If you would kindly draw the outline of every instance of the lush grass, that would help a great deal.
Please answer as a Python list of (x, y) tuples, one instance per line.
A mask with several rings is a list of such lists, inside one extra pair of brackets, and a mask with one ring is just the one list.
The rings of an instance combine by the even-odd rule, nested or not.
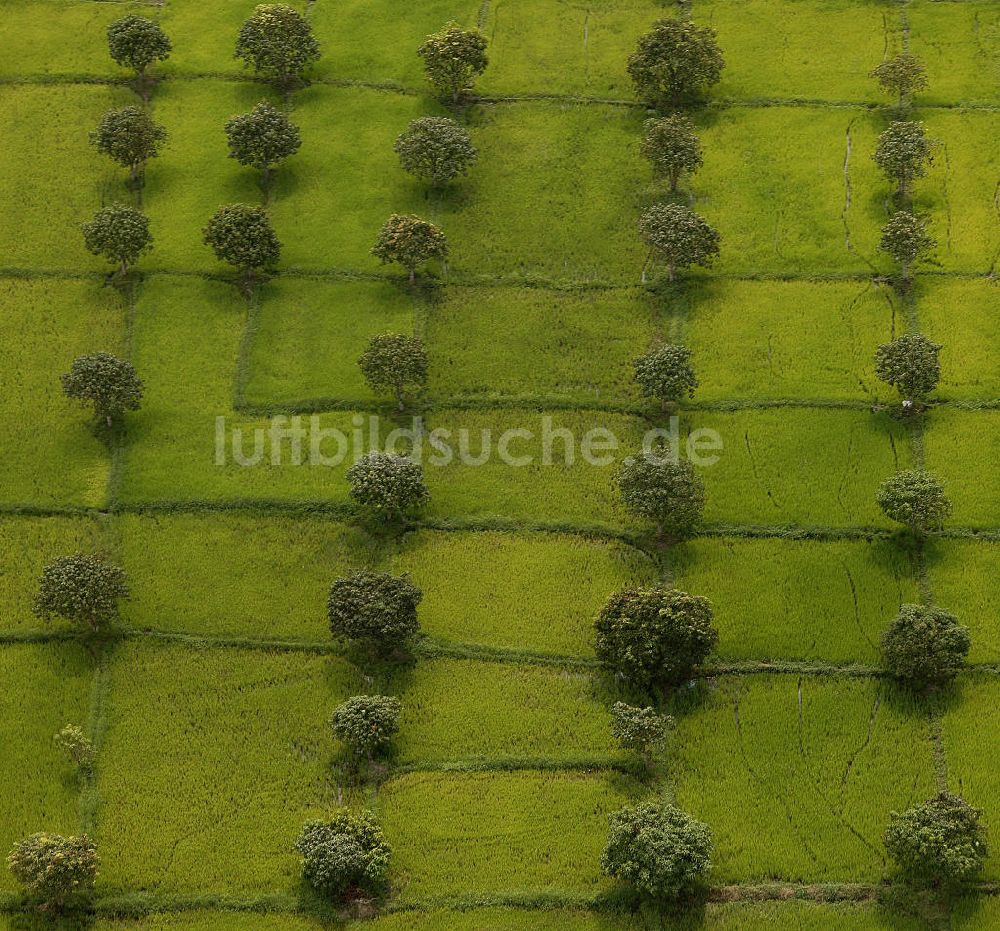
[(677, 548), (670, 553), (678, 588), (710, 598), (720, 635), (717, 653), (724, 658), (755, 659), (774, 658), (876, 663), (879, 637), (902, 603), (919, 600), (913, 568), (905, 554), (890, 542), (823, 542), (723, 539), (700, 539)]
[[(0, 674), (5, 685), (0, 692), (0, 741), (5, 749), (0, 759), (0, 778), (6, 790), (0, 794), (0, 849), (6, 854), (17, 840), (40, 830), (72, 835), (79, 832), (79, 782), (75, 768), (65, 753), (54, 745), (53, 737), (66, 723), (88, 727), (92, 668), (85, 652), (75, 645), (9, 645), (0, 650)], [(0, 892), (17, 887), (5, 868), (0, 873)]]
[(713, 881), (761, 882), (776, 879), (805, 882), (877, 880), (886, 870), (881, 839), (890, 811), (922, 800), (933, 791), (933, 765), (926, 718), (917, 707), (882, 684), (861, 680), (754, 676), (750, 678), (717, 680), (679, 698), (670, 765), (678, 804), (712, 826), (715, 843)]
[(609, 887), (609, 881), (600, 874), (599, 857), (605, 842), (608, 815), (636, 798), (638, 786), (618, 774), (577, 774), (526, 771), (514, 773), (446, 774), (425, 773), (400, 777), (382, 788), (377, 805), (389, 843), (393, 846), (395, 876), (401, 901), (493, 893), (594, 893)]
[(624, 545), (553, 534), (463, 533), (425, 531), (408, 536), (393, 568), (409, 573), (425, 594), (419, 611), (424, 631), (447, 639), (490, 646), (574, 654), (591, 653), (593, 619), (609, 595), (622, 587), (656, 582), (656, 571), (646, 556)]
[(0, 501), (42, 505), (78, 504), (95, 505), (103, 502), (110, 463), (109, 447), (95, 434), (93, 413), (63, 395), (60, 379), (78, 355), (99, 350), (120, 354), (123, 348), (124, 308), (119, 295), (96, 280), (8, 279), (0, 280), (0, 415), (3, 419), (8, 456), (0, 489)]
[(94, 931), (244, 931), (251, 921), (255, 931), (316, 931), (329, 926), (320, 920), (292, 914), (253, 913), (252, 917), (246, 913), (236, 911), (232, 912), (214, 910), (210, 911), (194, 911), (175, 913), (154, 913), (142, 919), (111, 919), (99, 920), (93, 924)]
[(993, 896), (969, 896), (958, 903), (955, 907), (952, 914), (951, 927), (957, 931), (984, 931), (997, 927), (1000, 922), (1000, 898)]

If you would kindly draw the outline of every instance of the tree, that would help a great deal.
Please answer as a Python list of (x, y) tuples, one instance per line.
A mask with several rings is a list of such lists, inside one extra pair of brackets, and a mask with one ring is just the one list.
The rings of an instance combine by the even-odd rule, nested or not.
[(385, 656), (407, 641), (419, 631), (417, 608), (423, 593), (405, 576), (394, 576), (387, 573), (370, 570), (360, 570), (333, 582), (328, 599), (328, 616), (332, 636), (362, 643), (378, 655)]
[(272, 266), (278, 262), (280, 255), (280, 243), (263, 208), (244, 204), (232, 204), (219, 208), (203, 230), (203, 241), (212, 248), (218, 259), (234, 266), (241, 272), (241, 278), (246, 286), (250, 285), (261, 269)]
[(136, 106), (129, 106), (124, 108), (107, 110), (97, 129), (90, 134), (90, 141), (98, 150), (129, 170), (131, 182), (137, 182), (143, 171), (146, 161), (158, 155), (167, 135), (165, 128), (155, 123), (145, 110)]
[(658, 254), (667, 264), (669, 280), (674, 281), (677, 267), (686, 267), (691, 265), (708, 266), (714, 256), (719, 253), (719, 234), (704, 218), (687, 207), (677, 204), (659, 204), (648, 208), (641, 217), (639, 223), (640, 235), (652, 253)]
[(40, 899), (50, 908), (60, 910), (78, 899), (88, 896), (93, 890), (99, 859), (95, 846), (86, 835), (66, 837), (56, 834), (42, 832), (33, 834), (15, 845), (7, 858), (7, 865), (14, 878), (25, 887), (29, 894)]
[(900, 472), (884, 481), (876, 493), (876, 501), (887, 517), (907, 526), (917, 536), (940, 529), (945, 519), (950, 515), (952, 508), (941, 482), (931, 473), (921, 470), (908, 470)]
[(370, 762), (375, 753), (385, 749), (399, 729), (400, 703), (397, 698), (379, 695), (359, 695), (348, 699), (334, 710), (330, 722), (336, 737), (347, 745), (351, 752), (358, 756), (366, 756)]
[(99, 209), (91, 221), (82, 226), (86, 249), (94, 255), (98, 255), (118, 264), (120, 273), (125, 276), (131, 264), (152, 247), (153, 239), (149, 231), (149, 221), (139, 210), (120, 204), (113, 205)]
[(303, 877), (318, 891), (338, 901), (356, 897), (360, 894), (377, 895), (385, 890), (391, 852), (375, 816), (369, 812), (354, 814), (345, 809), (339, 809), (328, 822), (310, 821), (305, 824), (294, 846), (303, 858)]
[(683, 682), (714, 648), (718, 635), (712, 624), (713, 613), (708, 599), (661, 586), (645, 589), (626, 589), (612, 595), (600, 612), (595, 622), (597, 656), (604, 666), (635, 688), (661, 687)]
[(385, 521), (401, 520), (407, 513), (423, 504), (429, 496), (429, 492), (423, 480), (422, 466), (406, 457), (372, 451), (358, 460), (347, 472), (351, 498), (359, 505)]
[(908, 880), (918, 885), (949, 886), (971, 879), (978, 873), (988, 853), (985, 829), (981, 823), (981, 811), (971, 806), (959, 796), (941, 791), (928, 801), (903, 812), (892, 812), (884, 840), (887, 850)]
[(445, 259), (448, 253), (447, 239), (438, 227), (413, 215), (392, 214), (383, 226), (371, 253), (383, 263), (397, 262), (407, 268), (410, 284), (414, 281), (417, 267), (420, 263), (433, 259)]
[(403, 169), (438, 186), (446, 184), (467, 170), (477, 157), (477, 151), (472, 144), (468, 130), (449, 118), (437, 117), (421, 117), (411, 122), (405, 131), (397, 137), (394, 147)]
[(107, 562), (99, 556), (78, 553), (74, 555), (59, 557), (44, 567), (33, 608), (34, 614), (43, 620), (58, 616), (87, 627), (95, 632), (118, 618), (118, 601), (129, 597), (126, 573), (122, 568)]
[(664, 118), (646, 120), (645, 125), (645, 134), (641, 147), (641, 153), (652, 164), (655, 175), (669, 179), (671, 193), (676, 192), (682, 173), (694, 173), (703, 163), (701, 146), (691, 121), (683, 114), (675, 114)]
[(926, 69), (920, 59), (908, 54), (902, 54), (884, 61), (871, 72), (871, 76), (876, 78), (881, 88), (888, 93), (897, 94), (901, 108), (914, 93), (927, 87)]
[(95, 416), (112, 426), (114, 420), (123, 416), (128, 411), (139, 410), (144, 387), (131, 363), (103, 351), (79, 357), (72, 362), (71, 371), (60, 376), (64, 393), (68, 397), (93, 406)]
[(908, 283), (911, 277), (911, 266), (920, 257), (936, 246), (936, 241), (926, 233), (926, 221), (906, 211), (898, 211), (892, 215), (881, 231), (880, 249), (888, 254), (901, 265), (901, 275), (904, 283)]
[(645, 355), (634, 360), (635, 379), (639, 386), (643, 396), (660, 400), (664, 408), (670, 403), (677, 402), (685, 396), (692, 396), (699, 383), (691, 362), (692, 352), (685, 347), (674, 344), (663, 344)]
[(606, 874), (632, 884), (643, 894), (655, 900), (676, 900), (693, 889), (711, 868), (712, 836), (709, 827), (670, 804), (644, 803), (633, 807), (627, 807), (611, 816), (608, 840), (601, 858), (601, 866)]
[(613, 736), (623, 750), (637, 752), (649, 767), (653, 754), (663, 748), (667, 732), (674, 724), (673, 718), (667, 715), (661, 715), (653, 707), (636, 707), (620, 701), (613, 704), (611, 728)]
[(452, 21), (440, 32), (428, 35), (417, 51), (423, 60), (426, 76), (439, 95), (450, 98), (456, 104), (464, 91), (471, 90), (476, 78), (487, 68), (488, 58), (486, 54), (487, 40), (478, 30), (464, 30)]
[(926, 167), (932, 160), (932, 144), (927, 138), (923, 122), (913, 121), (895, 121), (880, 134), (873, 159), (889, 180), (897, 183), (897, 196), (903, 198), (908, 195), (912, 182), (926, 174)]
[(265, 189), (269, 184), (271, 167), (297, 152), (301, 144), (299, 129), (284, 112), (274, 107), (266, 101), (261, 101), (248, 113), (236, 116), (227, 121), (224, 128), (228, 139), (229, 155), (241, 164), (262, 171)]
[(418, 390), (426, 386), (428, 375), (428, 356), (422, 341), (416, 337), (394, 334), (384, 334), (373, 337), (358, 363), (365, 380), (376, 393), (385, 390), (393, 391), (400, 411), (404, 409), (405, 390), (409, 385)]
[(898, 390), (904, 396), (904, 409), (911, 409), (915, 402), (922, 402), (937, 385), (940, 378), (939, 353), (942, 347), (922, 335), (915, 334), (903, 336), (878, 348), (875, 357), (877, 377)]
[(713, 29), (696, 25), (688, 19), (664, 19), (655, 23), (650, 32), (640, 38), (636, 51), (628, 59), (627, 69), (639, 97), (654, 107), (676, 104), (684, 100), (699, 96), (719, 80), (724, 66), (724, 60)]
[(892, 675), (907, 682), (918, 689), (946, 683), (955, 677), (963, 668), (971, 646), (969, 629), (959, 624), (955, 616), (937, 607), (912, 604), (903, 604), (897, 616), (883, 635), (881, 646), (884, 667)]
[(86, 772), (92, 768), (96, 753), (91, 741), (79, 726), (71, 725), (66, 725), (55, 735), (54, 740), (57, 746), (64, 750), (79, 770)]
[(638, 454), (623, 461), (617, 476), (617, 483), (623, 503), (632, 513), (655, 522), (659, 537), (669, 536), (675, 539), (682, 539), (690, 534), (699, 521), (704, 507), (705, 497), (703, 484), (688, 460), (673, 461), (655, 452)]
[(158, 23), (153, 20), (134, 14), (128, 14), (108, 25), (107, 35), (110, 54), (113, 60), (121, 66), (133, 69), (140, 78), (144, 77), (147, 69), (153, 62), (167, 59), (172, 49), (171, 42)]
[(257, 73), (286, 91), (296, 84), (303, 82), (306, 69), (320, 58), (320, 47), (306, 18), (295, 9), (283, 4), (263, 4), (257, 6), (252, 15), (241, 25), (234, 54)]

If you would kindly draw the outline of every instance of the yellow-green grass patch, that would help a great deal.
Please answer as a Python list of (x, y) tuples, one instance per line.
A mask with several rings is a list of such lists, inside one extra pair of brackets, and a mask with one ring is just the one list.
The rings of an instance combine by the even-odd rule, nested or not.
[(957, 931), (988, 931), (1000, 926), (1000, 898), (993, 895), (973, 895), (962, 899), (955, 906), (951, 914), (951, 928)]
[[(319, 931), (330, 926), (319, 919), (287, 913), (281, 914), (254, 913), (251, 920), (245, 912), (217, 910), (153, 913), (139, 919), (99, 919), (91, 926), (97, 931), (246, 931), (250, 920), (255, 931)], [(11, 931), (21, 931), (21, 926), (11, 926)]]

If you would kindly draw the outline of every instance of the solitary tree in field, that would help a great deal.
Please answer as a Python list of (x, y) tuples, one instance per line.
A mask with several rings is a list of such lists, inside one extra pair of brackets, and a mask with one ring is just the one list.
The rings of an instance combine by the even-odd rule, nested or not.
[(948, 612), (933, 606), (904, 604), (883, 636), (881, 646), (884, 668), (892, 675), (919, 689), (946, 683), (955, 677), (962, 670), (971, 647), (969, 629), (959, 624), (956, 617)]
[(401, 166), (407, 171), (435, 186), (444, 185), (465, 172), (476, 158), (477, 152), (471, 141), (468, 130), (451, 119), (442, 117), (421, 117), (411, 122), (405, 131), (396, 138), (394, 149), (399, 157)]
[(713, 612), (708, 599), (661, 586), (647, 589), (627, 589), (614, 594), (602, 608), (595, 622), (597, 656), (605, 667), (634, 688), (658, 688), (683, 682), (714, 648), (718, 635), (712, 624)]
[(422, 340), (416, 337), (396, 334), (384, 334), (373, 337), (359, 360), (359, 366), (366, 381), (374, 392), (390, 391), (394, 394), (400, 410), (405, 409), (405, 395), (408, 388), (421, 389), (426, 385), (428, 376), (428, 356)]
[(335, 736), (347, 746), (351, 753), (358, 757), (366, 757), (370, 764), (375, 754), (385, 750), (399, 729), (400, 703), (396, 697), (377, 695), (359, 695), (350, 698), (335, 708), (330, 721)]
[(926, 69), (920, 59), (908, 54), (902, 54), (883, 62), (870, 73), (876, 78), (881, 88), (888, 93), (897, 95), (899, 106), (902, 107), (907, 103), (914, 93), (927, 87)]
[(274, 107), (266, 101), (261, 101), (250, 112), (233, 117), (224, 126), (229, 146), (229, 155), (244, 166), (262, 171), (264, 189), (269, 185), (271, 168), (297, 152), (301, 144), (299, 129), (284, 112)]
[(627, 807), (611, 816), (608, 840), (600, 863), (606, 874), (629, 883), (647, 898), (657, 901), (674, 901), (694, 890), (711, 868), (712, 836), (708, 826), (668, 803), (647, 802), (633, 807)]
[(952, 510), (951, 504), (939, 479), (931, 473), (921, 470), (908, 470), (899, 472), (883, 482), (876, 494), (876, 501), (887, 517), (907, 526), (918, 537), (940, 529)]
[(692, 352), (688, 348), (674, 344), (663, 344), (633, 361), (635, 377), (643, 395), (659, 400), (665, 409), (668, 404), (677, 402), (686, 396), (692, 396), (699, 383), (692, 364)]
[(127, 274), (129, 268), (141, 255), (152, 247), (153, 239), (149, 231), (149, 219), (138, 210), (120, 203), (99, 209), (93, 219), (82, 227), (86, 247), (92, 254), (101, 256), (116, 264), (121, 275)]
[(378, 655), (385, 656), (404, 644), (418, 632), (417, 607), (422, 598), (422, 593), (407, 577), (369, 570), (361, 570), (333, 581), (328, 598), (328, 620), (334, 637), (361, 643)]
[(139, 78), (144, 78), (148, 67), (156, 61), (166, 60), (172, 49), (171, 41), (156, 21), (131, 13), (109, 24), (107, 34), (109, 49), (112, 59), (121, 66), (133, 69)]
[(896, 121), (880, 134), (873, 159), (889, 180), (897, 184), (897, 197), (904, 198), (908, 196), (913, 181), (924, 176), (928, 165), (932, 160), (932, 143), (927, 139), (924, 123), (915, 121)]
[(351, 499), (377, 518), (385, 522), (399, 521), (409, 513), (423, 505), (429, 496), (420, 465), (407, 457), (373, 451), (363, 457), (347, 471)]
[(243, 286), (248, 289), (256, 279), (260, 271), (276, 264), (280, 256), (280, 243), (271, 225), (267, 214), (261, 207), (242, 204), (234, 204), (220, 207), (203, 230), (203, 241), (212, 248), (219, 260), (226, 262), (239, 270)]
[(665, 455), (654, 451), (635, 455), (624, 460), (618, 472), (616, 479), (623, 504), (633, 513), (656, 524), (658, 536), (679, 540), (689, 536), (700, 520), (705, 501), (704, 486), (688, 460), (674, 461)]
[(947, 792), (941, 792), (926, 802), (902, 812), (892, 812), (889, 826), (884, 837), (886, 848), (901, 870), (905, 878), (914, 884), (947, 889), (977, 876), (988, 853), (986, 831), (981, 822), (981, 811), (973, 807), (960, 797)]
[(622, 702), (616, 702), (612, 707), (612, 718), (611, 725), (612, 735), (621, 748), (627, 751), (632, 751), (640, 755), (647, 767), (651, 766), (653, 755), (663, 749), (667, 732), (674, 724), (673, 718), (668, 715), (663, 715), (651, 707), (638, 707)]
[(693, 265), (708, 266), (719, 251), (719, 234), (698, 214), (686, 207), (678, 204), (657, 204), (644, 211), (639, 222), (640, 235), (652, 253), (658, 256), (667, 264), (669, 281), (674, 281), (677, 268)]
[(418, 49), (418, 53), (423, 60), (426, 75), (429, 81), (441, 97), (457, 102), (464, 92), (471, 89), (477, 77), (484, 72), (489, 60), (486, 53), (487, 40), (479, 30), (464, 30), (455, 23), (449, 23), (440, 32), (429, 35)]
[(703, 163), (701, 146), (691, 121), (683, 114), (675, 114), (664, 118), (647, 120), (645, 124), (645, 133), (640, 152), (651, 164), (656, 175), (668, 179), (671, 193), (676, 192), (682, 174), (695, 172)]
[(134, 106), (106, 111), (97, 129), (90, 134), (90, 141), (99, 150), (130, 171), (130, 179), (134, 184), (140, 178), (147, 160), (158, 155), (167, 135), (165, 128), (155, 123), (144, 109)]
[(903, 336), (879, 347), (875, 356), (877, 378), (898, 389), (904, 400), (904, 409), (911, 410), (915, 404), (924, 401), (929, 393), (934, 390), (940, 379), (939, 353), (942, 347), (920, 334)]
[(131, 363), (103, 351), (78, 357), (72, 364), (70, 371), (60, 376), (65, 396), (92, 405), (96, 417), (110, 426), (127, 412), (139, 409), (143, 391), (143, 385)]
[(281, 4), (263, 4), (257, 6), (252, 15), (241, 25), (234, 54), (256, 73), (285, 91), (302, 82), (308, 68), (320, 58), (320, 48), (308, 22), (303, 15), (291, 7)]
[(898, 211), (892, 215), (881, 231), (880, 249), (890, 255), (901, 266), (901, 280), (904, 285), (908, 285), (912, 277), (912, 265), (936, 246), (936, 241), (927, 233), (925, 220), (907, 211)]
[(371, 251), (383, 264), (397, 262), (408, 270), (410, 284), (415, 280), (416, 270), (421, 263), (434, 259), (445, 259), (448, 253), (447, 239), (437, 226), (416, 216), (392, 214), (383, 226)]
[(69, 837), (45, 832), (34, 834), (17, 843), (7, 857), (7, 865), (14, 878), (24, 886), (29, 895), (41, 901), (48, 909), (57, 912), (84, 902), (93, 891), (99, 860), (95, 845), (87, 836)]
[(687, 99), (698, 97), (719, 80), (724, 66), (724, 60), (713, 29), (699, 26), (686, 19), (664, 19), (655, 23), (650, 32), (641, 37), (636, 50), (628, 60), (628, 72), (641, 99), (656, 107), (675, 105)]
[(380, 895), (385, 891), (391, 852), (375, 816), (369, 812), (355, 814), (345, 808), (338, 810), (329, 821), (312, 821), (306, 822), (293, 848), (302, 855), (303, 878), (318, 892), (337, 902)]
[(92, 741), (87, 737), (79, 726), (71, 725), (66, 725), (55, 735), (54, 740), (57, 746), (63, 749), (81, 772), (88, 772), (92, 767), (96, 754)]
[(33, 608), (35, 615), (44, 620), (59, 616), (95, 631), (118, 618), (118, 601), (130, 597), (125, 571), (120, 567), (107, 562), (98, 556), (77, 553), (71, 556), (59, 557), (44, 568)]

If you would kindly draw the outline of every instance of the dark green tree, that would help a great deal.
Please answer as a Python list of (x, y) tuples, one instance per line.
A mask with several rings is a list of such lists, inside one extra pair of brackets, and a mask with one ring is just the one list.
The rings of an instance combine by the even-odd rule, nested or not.
[(647, 209), (640, 218), (639, 225), (640, 235), (652, 254), (659, 256), (667, 264), (669, 281), (674, 281), (676, 269), (695, 265), (707, 267), (719, 252), (719, 234), (704, 218), (687, 207), (677, 204), (658, 204)]
[(937, 477), (925, 470), (904, 470), (885, 480), (877, 491), (876, 500), (883, 513), (892, 520), (905, 525), (918, 537), (940, 529), (953, 508), (945, 493), (944, 487)]
[(884, 61), (871, 72), (871, 76), (876, 78), (881, 88), (888, 93), (897, 95), (900, 108), (905, 106), (914, 93), (927, 87), (926, 69), (920, 59), (908, 54), (902, 54)]
[(417, 607), (422, 598), (422, 592), (406, 577), (370, 570), (360, 570), (333, 581), (328, 598), (328, 618), (333, 636), (362, 644), (379, 656), (387, 656), (411, 639), (419, 630)]
[(486, 54), (487, 40), (478, 30), (465, 30), (453, 22), (446, 25), (440, 32), (429, 35), (417, 50), (423, 60), (426, 75), (429, 81), (441, 97), (448, 98), (454, 103), (458, 102), (463, 93), (471, 89), (477, 77), (484, 72), (489, 61)]
[(152, 248), (153, 238), (149, 230), (149, 219), (138, 210), (120, 203), (99, 209), (93, 219), (82, 227), (86, 247), (92, 254), (101, 256), (116, 264), (121, 275), (127, 274), (130, 266), (144, 253)]
[(664, 118), (646, 120), (645, 133), (640, 152), (651, 164), (656, 176), (668, 179), (671, 193), (676, 193), (682, 174), (693, 173), (703, 164), (701, 145), (692, 122), (683, 114), (674, 114)]
[(428, 375), (428, 356), (422, 341), (417, 337), (394, 334), (384, 334), (373, 337), (365, 351), (359, 359), (359, 366), (366, 381), (374, 392), (391, 391), (397, 400), (399, 410), (404, 410), (407, 388), (421, 389), (426, 386)]
[(239, 269), (244, 287), (249, 288), (256, 279), (260, 271), (276, 264), (280, 256), (280, 243), (263, 208), (244, 204), (234, 204), (220, 207), (203, 230), (203, 241), (212, 248), (217, 258)]
[(936, 242), (926, 231), (926, 221), (907, 211), (899, 211), (893, 214), (882, 229), (879, 248), (890, 255), (901, 266), (901, 277), (903, 284), (908, 286), (912, 276), (912, 267), (915, 262), (936, 246)]
[(131, 363), (103, 351), (79, 357), (72, 363), (71, 370), (60, 377), (65, 396), (92, 405), (96, 417), (111, 427), (115, 419), (121, 418), (127, 412), (139, 409), (143, 391), (143, 385)]
[(229, 156), (244, 166), (256, 169), (262, 172), (264, 188), (268, 187), (272, 168), (298, 151), (301, 144), (299, 129), (282, 110), (276, 108), (266, 101), (261, 101), (250, 112), (230, 118), (224, 126), (229, 146)]
[(7, 857), (8, 868), (16, 880), (23, 885), (28, 893), (42, 902), (48, 910), (57, 912), (78, 904), (83, 904), (93, 891), (99, 860), (95, 844), (85, 835), (70, 837), (43, 832), (34, 834), (17, 843)]
[(382, 695), (359, 695), (350, 698), (335, 708), (330, 721), (335, 737), (344, 743), (354, 755), (367, 758), (370, 763), (375, 753), (385, 750), (398, 731), (401, 706), (398, 698)]
[(612, 718), (611, 725), (612, 735), (622, 749), (640, 754), (647, 767), (651, 765), (654, 754), (662, 750), (665, 742), (667, 731), (674, 726), (674, 718), (659, 713), (652, 707), (643, 707), (635, 706), (619, 701), (612, 706)]
[(719, 81), (724, 65), (724, 60), (713, 28), (696, 26), (690, 19), (664, 19), (655, 23), (650, 32), (641, 37), (636, 50), (629, 58), (627, 67), (639, 97), (654, 107), (671, 106), (700, 95)]
[(317, 891), (339, 903), (363, 896), (378, 896), (385, 892), (391, 853), (375, 816), (369, 812), (355, 814), (346, 809), (339, 809), (328, 822), (310, 821), (305, 824), (294, 846), (295, 850), (302, 855), (303, 878)]
[(471, 141), (468, 130), (451, 119), (442, 117), (421, 117), (411, 122), (406, 130), (397, 137), (393, 148), (399, 157), (401, 166), (407, 171), (435, 186), (445, 185), (459, 175), (464, 174), (477, 157), (477, 152)]
[(155, 123), (145, 110), (136, 106), (129, 106), (124, 108), (107, 111), (97, 129), (90, 134), (90, 141), (99, 150), (130, 171), (130, 179), (134, 184), (141, 177), (146, 161), (158, 155), (167, 135), (165, 128)]
[(635, 379), (644, 397), (649, 397), (659, 400), (664, 408), (680, 400), (686, 396), (692, 396), (699, 383), (691, 362), (692, 352), (685, 347), (674, 344), (662, 344), (643, 356), (634, 360)]
[(59, 557), (44, 567), (33, 608), (35, 615), (44, 620), (57, 616), (86, 627), (95, 632), (118, 618), (118, 601), (130, 597), (125, 571), (120, 567), (107, 562), (101, 557), (80, 553), (70, 556)]
[(373, 451), (358, 460), (347, 472), (351, 499), (380, 520), (391, 523), (402, 519), (410, 512), (422, 506), (430, 496), (423, 479), (423, 472), (420, 465), (407, 457)]
[(173, 49), (170, 40), (156, 21), (131, 13), (109, 24), (107, 31), (107, 36), (110, 54), (113, 60), (121, 66), (133, 69), (139, 78), (143, 78), (149, 66), (157, 61), (165, 60)]
[(623, 461), (616, 478), (622, 501), (626, 508), (638, 516), (650, 520), (656, 525), (658, 536), (680, 540), (690, 535), (700, 520), (705, 501), (704, 486), (688, 460), (674, 461), (660, 450), (638, 454)]
[(905, 198), (909, 195), (912, 182), (926, 174), (927, 166), (932, 160), (932, 144), (927, 138), (923, 123), (915, 121), (896, 121), (880, 134), (873, 159), (889, 180), (897, 184), (897, 197)]
[(877, 378), (898, 389), (904, 400), (904, 409), (910, 410), (915, 403), (923, 402), (936, 387), (940, 378), (939, 353), (942, 347), (922, 335), (914, 334), (903, 336), (879, 347), (875, 356)]
[(392, 214), (383, 226), (371, 251), (383, 264), (397, 262), (408, 270), (410, 284), (415, 280), (416, 270), (421, 263), (434, 259), (446, 259), (448, 252), (447, 239), (438, 227), (416, 216)]
[(905, 603), (882, 637), (881, 648), (884, 668), (892, 675), (919, 689), (945, 684), (956, 676), (962, 670), (971, 647), (969, 629), (959, 624), (955, 616), (937, 607)]
[(306, 18), (292, 7), (282, 4), (261, 4), (256, 7), (253, 14), (241, 25), (234, 54), (256, 73), (285, 91), (304, 82), (307, 69), (320, 58), (320, 47)]

